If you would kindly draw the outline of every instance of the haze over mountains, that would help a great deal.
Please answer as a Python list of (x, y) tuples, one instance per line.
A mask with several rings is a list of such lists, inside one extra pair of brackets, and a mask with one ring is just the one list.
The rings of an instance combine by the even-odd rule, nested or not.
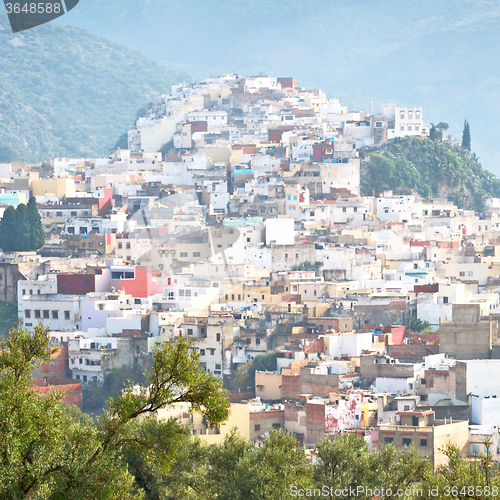
[(376, 2), (365, 0), (312, 0), (305, 2), (282, 0), (199, 0), (168, 2), (161, 0), (81, 0), (79, 6), (60, 20), (89, 30), (135, 49), (171, 69), (190, 71), (195, 79), (226, 72), (246, 74), (267, 73), (279, 76), (296, 76), (299, 85), (323, 89), (329, 97), (337, 97), (348, 106), (368, 110), (372, 99), (372, 111), (379, 111), (381, 103), (387, 100), (403, 105), (424, 105), (424, 119), (429, 122), (447, 121), (450, 125), (449, 132), (460, 139), (464, 118), (471, 122), (472, 146), (486, 168), (500, 175), (500, 144), (494, 124), (500, 99), (500, 69), (497, 62), (497, 50), (500, 38), (500, 1), (463, 0), (403, 2), (399, 0)]
[(26, 161), (37, 162), (52, 156), (78, 156), (107, 154), (118, 138), (134, 121), (138, 109), (170, 88), (172, 84), (190, 77), (172, 72), (135, 51), (75, 27), (50, 24), (12, 35), (5, 12), (0, 12), (0, 161)]

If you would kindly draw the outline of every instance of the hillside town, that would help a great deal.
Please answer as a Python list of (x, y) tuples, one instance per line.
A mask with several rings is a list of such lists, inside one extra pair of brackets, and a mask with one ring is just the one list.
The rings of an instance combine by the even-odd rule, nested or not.
[[(45, 231), (45, 244), (36, 252), (6, 251), (0, 254), (0, 303), (17, 306), (18, 322), (31, 332), (40, 323), (47, 327), (58, 351), (33, 374), (41, 391), (53, 385), (64, 389), (66, 402), (81, 406), (84, 385), (102, 382), (114, 368), (149, 365), (156, 345), (184, 336), (200, 356), (200, 368), (222, 379), (232, 405), (227, 423), (214, 428), (183, 404), (160, 411), (159, 416), (176, 416), (191, 432), (210, 444), (219, 443), (235, 426), (243, 437), (260, 446), (270, 428), (286, 429), (309, 451), (325, 436), (354, 432), (364, 436), (371, 449), (390, 442), (399, 449), (412, 444), (437, 467), (444, 463), (443, 446), (449, 442), (471, 457), (489, 452), (500, 462), (500, 341), (498, 337), (500, 273), (500, 199), (487, 199), (483, 213), (462, 209), (445, 199), (424, 199), (416, 193), (397, 194), (390, 191), (361, 195), (361, 163), (370, 149), (405, 136), (429, 137), (422, 107), (401, 107), (386, 101), (379, 110), (352, 111), (335, 99), (328, 99), (322, 91), (299, 88), (295, 79), (261, 75), (252, 77), (229, 74), (192, 84), (176, 85), (158, 102), (150, 103), (127, 134), (127, 147), (102, 158), (53, 158), (41, 164), (0, 163), (0, 214), (35, 197)], [(276, 370), (256, 371), (252, 382), (242, 386), (240, 375), (257, 357), (273, 351), (276, 357)], [(485, 449), (485, 438), (491, 439), (491, 449)]]

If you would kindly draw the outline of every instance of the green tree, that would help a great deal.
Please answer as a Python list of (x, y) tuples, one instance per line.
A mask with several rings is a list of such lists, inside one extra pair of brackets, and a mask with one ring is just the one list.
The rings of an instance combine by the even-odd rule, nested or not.
[(5, 211), (3, 216), (0, 222), (0, 248), (6, 252), (14, 250), (14, 245), (13, 236), (16, 230), (16, 210), (13, 206), (9, 206)]
[(50, 337), (48, 331), (37, 325), (33, 334), (20, 328), (12, 330), (7, 340), (0, 341), (0, 428), (2, 432), (0, 451), (2, 462), (0, 469), (0, 497), (8, 499), (38, 499), (65, 500), (96, 499), (105, 500), (141, 498), (142, 494), (128, 470), (124, 455), (128, 449), (141, 454), (148, 463), (153, 463), (165, 475), (172, 465), (177, 446), (176, 435), (183, 432), (174, 420), (156, 421), (155, 412), (176, 402), (190, 403), (193, 411), (199, 411), (212, 425), (218, 425), (227, 418), (228, 402), (219, 380), (199, 369), (199, 355), (191, 349), (191, 343), (185, 338), (159, 346), (153, 354), (153, 366), (147, 371), (147, 387), (132, 386), (124, 394), (110, 399), (108, 412), (103, 413), (95, 424), (90, 418), (60, 402), (61, 394), (54, 392), (42, 396), (30, 388), (32, 369), (49, 358), (53, 350), (49, 347)]
[(408, 321), (408, 328), (413, 331), (416, 332), (421, 332), (430, 329), (430, 323), (427, 321), (423, 321), (417, 318), (409, 318)]
[(437, 127), (432, 123), (431, 122), (431, 127), (429, 131), (429, 138), (432, 140), (436, 140), (437, 136)]
[(282, 500), (289, 499), (292, 485), (298, 488), (312, 488), (312, 468), (308, 465), (304, 451), (298, 447), (296, 439), (285, 431), (272, 429), (265, 438), (263, 446), (257, 449), (234, 432), (227, 436), (223, 444), (210, 452), (206, 479), (207, 493), (201, 498), (216, 498), (220, 500), (255, 500), (259, 499), (274, 500)]
[(31, 249), (30, 236), (30, 223), (27, 208), (25, 204), (19, 204), (16, 210), (16, 225), (15, 230), (12, 236), (14, 248), (15, 251), (28, 251)]
[(470, 498), (491, 500), (500, 498), (500, 468), (493, 460), (490, 439), (483, 443), (486, 453), (480, 455), (474, 460), (468, 460), (461, 458), (460, 450), (456, 446), (448, 445), (441, 449), (447, 460), (446, 464), (437, 468), (437, 474), (429, 476), (426, 482), (424, 490), (433, 489), (440, 492), (446, 496), (460, 500), (465, 500)]
[(426, 457), (420, 456), (414, 446), (408, 447), (403, 450), (398, 450), (391, 444), (382, 446), (378, 454), (375, 454), (373, 458), (376, 477), (375, 486), (386, 491), (390, 490), (392, 494), (382, 495), (379, 500), (386, 500), (400, 498), (407, 500), (412, 500), (417, 497), (423, 495), (411, 494), (404, 496), (397, 495), (398, 490), (407, 491), (424, 491), (423, 484), (433, 476), (430, 460)]
[(257, 355), (251, 362), (247, 363), (238, 369), (236, 375), (236, 385), (244, 392), (248, 390), (255, 391), (255, 371), (277, 371), (277, 353), (274, 351), (269, 351), (265, 353)]
[(449, 125), (445, 122), (439, 122), (436, 126), (437, 129), (443, 132), (448, 130), (449, 129)]
[[(326, 437), (316, 446), (315, 455), (318, 461), (314, 468), (314, 478), (316, 483), (316, 487), (320, 488), (324, 485), (334, 489), (357, 488), (359, 486), (366, 486), (374, 484), (375, 476), (373, 469), (373, 457), (363, 436), (356, 434), (344, 434), (336, 436), (332, 442)], [(344, 497), (349, 499), (349, 494)]]
[(468, 151), (470, 151), (471, 147), (471, 141), (470, 128), (469, 123), (465, 119), (462, 140), (462, 147)]
[(41, 217), (38, 208), (36, 201), (36, 197), (32, 196), (29, 201), (27, 205), (27, 213), (29, 228), (29, 250), (35, 251), (41, 248), (45, 243), (45, 235)]

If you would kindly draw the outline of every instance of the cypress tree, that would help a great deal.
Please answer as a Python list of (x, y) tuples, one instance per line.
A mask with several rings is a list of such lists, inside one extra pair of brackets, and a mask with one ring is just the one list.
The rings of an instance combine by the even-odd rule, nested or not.
[(14, 236), (16, 228), (16, 210), (13, 206), (9, 206), (5, 211), (3, 216), (0, 222), (0, 248), (6, 252), (14, 250)]
[(36, 199), (33, 195), (29, 201), (27, 207), (27, 211), (29, 227), (31, 237), (30, 242), (30, 246), (29, 250), (35, 251), (39, 249), (44, 245), (45, 241), (45, 235), (41, 218), (40, 214), (37, 206)]
[(462, 147), (467, 150), (470, 151), (471, 147), (471, 143), (470, 128), (468, 123), (466, 119), (464, 122), (464, 126), (462, 140)]
[(432, 126), (429, 131), (429, 138), (432, 140), (436, 140), (437, 132), (436, 126), (435, 125), (431, 123)]
[(13, 237), (14, 249), (16, 251), (29, 251), (31, 247), (31, 240), (30, 227), (27, 208), (25, 204), (19, 204), (16, 211), (16, 225)]

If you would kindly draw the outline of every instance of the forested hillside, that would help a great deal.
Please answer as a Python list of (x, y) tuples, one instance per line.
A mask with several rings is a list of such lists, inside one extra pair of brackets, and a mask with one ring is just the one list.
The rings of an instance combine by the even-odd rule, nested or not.
[(138, 109), (149, 101), (158, 100), (160, 94), (170, 91), (171, 84), (189, 77), (168, 70), (137, 52), (89, 33), (79, 28), (58, 26), (52, 23), (14, 35), (11, 32), (5, 12), (0, 13), (0, 161), (26, 160), (36, 162), (53, 155), (64, 156), (102, 155), (109, 151), (125, 128), (132, 124)]
[(361, 185), (362, 193), (366, 195), (378, 194), (387, 188), (399, 194), (409, 193), (415, 191), (424, 197), (441, 197), (454, 201), (459, 208), (481, 209), (485, 198), (492, 197), (500, 197), (500, 180), (481, 166), (476, 155), (459, 146), (453, 146), (446, 142), (416, 137), (409, 137), (400, 139), (394, 139), (367, 155), (367, 159), (362, 162)]

